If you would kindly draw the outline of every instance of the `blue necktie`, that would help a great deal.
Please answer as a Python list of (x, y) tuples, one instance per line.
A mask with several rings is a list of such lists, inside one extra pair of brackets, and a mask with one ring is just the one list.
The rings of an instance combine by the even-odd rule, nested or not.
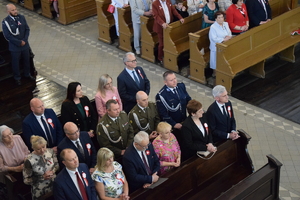
[(134, 79), (137, 85), (139, 86), (139, 81), (136, 75), (135, 76), (135, 71), (134, 70), (132, 71)]
[(49, 130), (49, 128), (46, 123), (44, 119), (43, 120), (43, 116), (41, 116), (41, 120), (45, 131), (47, 137), (48, 147), (53, 147), (53, 144), (51, 134)]

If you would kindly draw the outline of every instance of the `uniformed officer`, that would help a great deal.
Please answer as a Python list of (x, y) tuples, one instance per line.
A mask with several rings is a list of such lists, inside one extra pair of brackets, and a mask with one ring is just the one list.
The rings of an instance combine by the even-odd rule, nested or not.
[(157, 132), (155, 131), (157, 126), (160, 121), (160, 118), (158, 113), (156, 107), (155, 103), (151, 102), (148, 101), (148, 95), (143, 91), (139, 91), (136, 95), (136, 99), (137, 103), (129, 113), (128, 115), (130, 122), (132, 125), (134, 131), (134, 135), (140, 131), (144, 131), (148, 133), (149, 135), (149, 139), (153, 139), (157, 136)]
[(106, 102), (106, 107), (107, 111), (105, 115), (101, 119), (97, 127), (97, 137), (100, 147), (106, 147), (110, 149), (114, 154), (117, 159), (121, 157), (124, 153), (126, 148), (133, 142), (134, 132), (133, 134), (133, 129), (129, 121), (127, 114), (123, 111), (120, 112), (119, 105), (116, 100), (111, 99)]

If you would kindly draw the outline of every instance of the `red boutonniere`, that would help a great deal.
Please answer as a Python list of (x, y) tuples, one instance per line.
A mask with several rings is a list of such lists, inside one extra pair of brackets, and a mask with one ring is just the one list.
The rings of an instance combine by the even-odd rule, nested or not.
[(50, 118), (47, 119), (48, 124), (50, 124), (54, 130), (54, 125), (52, 119)]
[(116, 176), (116, 179), (120, 180), (124, 185), (124, 180), (120, 177), (122, 177), (121, 174), (118, 173), (114, 176)]
[(148, 150), (145, 151), (147, 156), (150, 155), (150, 151)]
[(138, 72), (142, 78), (143, 80), (144, 78), (142, 74), (138, 68)]
[(208, 127), (207, 123), (204, 123), (204, 126), (206, 130), (207, 134), (209, 134)]
[(82, 172), (82, 177), (84, 181), (86, 186), (88, 186), (88, 182), (86, 177), (86, 173), (84, 172)]
[(160, 7), (159, 5), (159, 9), (162, 9), (161, 5)]
[(89, 107), (87, 106), (85, 106), (84, 109), (86, 113), (86, 116), (89, 117)]
[(91, 155), (91, 145), (92, 144), (88, 143), (87, 142), (86, 147), (88, 151), (89, 155)]
[(227, 108), (228, 113), (230, 118), (232, 117), (231, 108), (229, 105)]

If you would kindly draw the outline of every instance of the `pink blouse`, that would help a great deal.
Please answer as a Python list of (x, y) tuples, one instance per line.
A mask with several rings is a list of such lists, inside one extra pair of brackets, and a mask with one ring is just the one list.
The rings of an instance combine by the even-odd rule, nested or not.
[[(177, 157), (181, 155), (181, 152), (180, 147), (175, 136), (171, 133), (170, 132), (170, 136), (169, 143), (166, 143), (159, 139), (159, 137), (155, 138), (153, 142), (154, 149), (160, 161), (160, 163), (161, 165), (163, 161), (168, 162), (176, 162)], [(167, 166), (161, 166), (160, 170), (160, 174), (163, 174), (170, 170), (173, 167)]]
[(30, 152), (22, 139), (19, 135), (13, 135), (14, 147), (13, 145), (12, 149), (8, 148), (1, 142), (0, 143), (0, 172), (5, 172), (7, 171), (7, 167), (15, 167), (20, 165), (24, 163), (24, 160)]
[(114, 93), (112, 90), (107, 90), (106, 92), (106, 96), (104, 99), (99, 91), (98, 91), (95, 96), (95, 98), (96, 108), (98, 113), (99, 119), (103, 117), (105, 115), (106, 111), (106, 105), (105, 105), (107, 101), (111, 99), (115, 99), (119, 104), (120, 105), (120, 109), (121, 111), (123, 110), (122, 105), (121, 99), (118, 92), (117, 88), (113, 86)]

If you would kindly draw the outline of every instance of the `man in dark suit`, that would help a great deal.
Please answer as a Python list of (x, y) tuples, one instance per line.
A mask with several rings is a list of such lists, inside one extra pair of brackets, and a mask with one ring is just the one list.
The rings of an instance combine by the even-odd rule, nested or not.
[(266, 23), (272, 19), (271, 10), (269, 3), (269, 0), (247, 0), (245, 4), (246, 4), (248, 14), (249, 18), (249, 22), (250, 28)]
[(135, 135), (133, 144), (132, 144), (127, 148), (123, 157), (123, 166), (126, 177), (128, 181), (130, 193), (131, 193), (140, 188), (147, 188), (152, 184), (158, 181), (159, 177), (157, 174), (160, 168), (160, 163), (152, 145), (149, 141), (149, 137), (147, 133), (143, 131), (141, 131)]
[(136, 105), (136, 100), (135, 96), (138, 91), (143, 91), (147, 93), (149, 96), (150, 90), (150, 82), (147, 77), (142, 68), (137, 66), (137, 61), (135, 56), (133, 52), (128, 52), (123, 59), (123, 61), (126, 67), (125, 68), (119, 75), (117, 78), (117, 86), (120, 97), (122, 101), (124, 112), (129, 113), (132, 108)]
[(234, 140), (238, 138), (239, 138), (238, 132), (236, 130), (236, 124), (233, 111), (232, 105), (230, 101), (229, 100), (228, 94), (224, 86), (220, 85), (218, 85), (213, 88), (212, 93), (214, 97), (215, 101), (215, 102), (211, 104), (207, 111), (207, 120), (213, 136), (213, 141), (216, 142), (223, 140), (229, 139)]
[(157, 33), (158, 37), (158, 61), (159, 61), (161, 65), (163, 61), (163, 49), (164, 45), (163, 40), (163, 29), (167, 28), (169, 24), (173, 22), (174, 15), (179, 19), (181, 23), (184, 23), (184, 19), (181, 16), (176, 10), (169, 0), (157, 0), (159, 1), (154, 1), (152, 5), (152, 9), (153, 15), (155, 20), (153, 26), (153, 31)]
[(97, 200), (97, 196), (94, 184), (90, 174), (89, 169), (85, 163), (79, 163), (78, 158), (74, 150), (70, 149), (64, 149), (60, 155), (62, 161), (65, 167), (57, 176), (54, 181), (53, 189), (54, 199), (57, 200)]
[(30, 71), (30, 56), (29, 51), (30, 47), (28, 41), (30, 30), (25, 18), (23, 15), (18, 14), (17, 8), (11, 3), (6, 5), (8, 15), (2, 22), (2, 28), (4, 37), (8, 40), (9, 45), (9, 49), (11, 53), (11, 59), (13, 72), (15, 81), (17, 85), (21, 85), (21, 78), (19, 68), (19, 62), (21, 58), (23, 59), (24, 69), (23, 73), (25, 77), (35, 81), (35, 78), (31, 76)]
[[(97, 153), (93, 143), (88, 134), (86, 131), (80, 131), (76, 125), (72, 122), (67, 122), (64, 126), (64, 131), (66, 135), (66, 137), (61, 141), (57, 147), (58, 153), (57, 152), (58, 156), (62, 150), (68, 148), (73, 149), (76, 153), (78, 157), (80, 163), (84, 163), (87, 164), (88, 168), (89, 168), (91, 173), (95, 170), (94, 168), (96, 164), (96, 155)], [(62, 169), (63, 168), (62, 161), (63, 160), (59, 159), (60, 168)]]
[(63, 138), (64, 137), (61, 124), (57, 117), (56, 113), (51, 109), (45, 109), (43, 102), (39, 99), (37, 98), (33, 98), (30, 102), (30, 107), (32, 111), (33, 112), (28, 115), (27, 115), (23, 121), (22, 126), (22, 136), (27, 147), (32, 151), (31, 147), (30, 138), (33, 135), (37, 135), (43, 137), (47, 142), (47, 147), (49, 148), (53, 148), (54, 152), (57, 152), (57, 146)]

